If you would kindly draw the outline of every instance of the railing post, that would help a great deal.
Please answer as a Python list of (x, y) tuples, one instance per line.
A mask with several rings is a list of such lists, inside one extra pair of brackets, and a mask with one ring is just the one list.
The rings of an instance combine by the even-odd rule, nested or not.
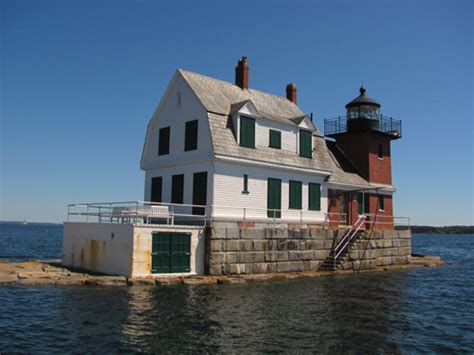
[(246, 209), (244, 206), (243, 211), (243, 219), (245, 222), (246, 218)]
[(171, 207), (171, 225), (174, 225), (175, 218), (174, 211), (174, 205), (169, 206)]
[(98, 206), (98, 217), (99, 223), (102, 223), (101, 206)]
[(303, 221), (303, 216), (302, 218), (303, 213), (304, 212), (300, 211), (300, 229), (302, 227)]
[(111, 224), (112, 222), (112, 203), (109, 203), (109, 213), (110, 217), (109, 220)]

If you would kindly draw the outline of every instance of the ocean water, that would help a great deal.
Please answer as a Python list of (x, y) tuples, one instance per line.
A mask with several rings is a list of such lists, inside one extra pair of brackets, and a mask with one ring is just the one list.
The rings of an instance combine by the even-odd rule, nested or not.
[[(76, 352), (210, 352), (214, 353), (297, 352), (362, 354), (383, 353), (474, 353), (474, 235), (413, 235), (413, 252), (442, 256), (447, 264), (442, 267), (306, 279), (233, 285), (152, 287), (108, 287), (0, 286), (0, 352), (44, 352), (53, 353)], [(29, 224), (25, 226), (0, 223), (0, 258), (14, 260), (61, 258), (62, 226)]]

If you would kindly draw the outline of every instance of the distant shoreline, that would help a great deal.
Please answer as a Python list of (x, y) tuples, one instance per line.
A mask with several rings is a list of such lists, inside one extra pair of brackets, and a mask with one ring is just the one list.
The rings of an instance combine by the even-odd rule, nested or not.
[(474, 234), (474, 226), (444, 226), (440, 227), (434, 226), (418, 226), (414, 225), (410, 227), (413, 234), (470, 234)]

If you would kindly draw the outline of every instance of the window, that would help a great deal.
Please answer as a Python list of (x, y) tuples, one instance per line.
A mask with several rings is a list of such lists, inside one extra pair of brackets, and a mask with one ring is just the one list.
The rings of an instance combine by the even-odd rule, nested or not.
[(162, 202), (162, 177), (153, 177), (151, 181), (151, 196), (150, 201), (153, 202)]
[(194, 121), (190, 121), (186, 122), (185, 127), (185, 146), (184, 150), (187, 151), (193, 150), (197, 149), (198, 133), (198, 120), (192, 120)]
[(242, 193), (247, 193), (247, 194), (249, 193), (248, 188), (248, 176), (249, 175), (245, 174), (243, 176), (243, 189)]
[(383, 159), (384, 154), (383, 149), (383, 145), (379, 143), (378, 146), (378, 157), (379, 159)]
[(311, 143), (312, 138), (312, 134), (310, 131), (304, 130), (300, 130), (299, 154), (301, 157), (312, 158), (312, 141)]
[(159, 144), (158, 155), (164, 155), (169, 154), (170, 136), (170, 127), (164, 127), (166, 128), (161, 128), (159, 131)]
[[(193, 174), (193, 205), (203, 206), (207, 206), (207, 172), (199, 172)], [(205, 207), (193, 207), (192, 212), (195, 215), (205, 215)]]
[(358, 202), (358, 214), (360, 215), (364, 214), (364, 207), (365, 197), (363, 193), (359, 193), (358, 196), (357, 200)]
[(181, 107), (182, 97), (181, 98), (181, 93), (178, 92), (177, 95), (177, 106), (180, 107)]
[(269, 132), (269, 147), (274, 148), (281, 149), (281, 132), (279, 131), (274, 130), (270, 129)]
[(173, 203), (178, 203), (182, 204), (183, 202), (184, 177), (184, 176), (185, 175), (182, 174), (178, 175), (173, 175), (172, 177), (172, 181), (171, 202)]
[(298, 181), (289, 181), (289, 208), (292, 209), (301, 209), (302, 207), (302, 182)]
[(240, 119), (240, 146), (250, 148), (255, 148), (255, 119), (243, 116), (241, 116)]
[(380, 211), (384, 211), (385, 210), (384, 205), (384, 199), (383, 195), (379, 195), (378, 198), (379, 205), (379, 209)]
[(268, 178), (267, 189), (267, 216), (270, 218), (281, 218), (281, 180), (279, 179)]
[(308, 186), (308, 210), (316, 211), (320, 211), (321, 209), (321, 185), (317, 183), (309, 183)]

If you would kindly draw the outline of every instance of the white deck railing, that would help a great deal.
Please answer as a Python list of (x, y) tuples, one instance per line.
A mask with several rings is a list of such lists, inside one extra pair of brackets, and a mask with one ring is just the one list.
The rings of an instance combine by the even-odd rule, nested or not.
[[(210, 206), (185, 204), (160, 203), (145, 201), (126, 201), (122, 202), (101, 202), (68, 204), (67, 221), (73, 221), (107, 223), (150, 224), (168, 225), (183, 224), (211, 225), (213, 221), (253, 222), (279, 224), (285, 223), (302, 224), (316, 224), (325, 225), (336, 222), (340, 226), (347, 226), (347, 217), (345, 213), (328, 213), (320, 211), (309, 211), (289, 209), (273, 209), (214, 205)], [(393, 226), (397, 228), (409, 228), (410, 221), (408, 217), (397, 217), (366, 214), (366, 229), (370, 229), (375, 222), (375, 228)]]

